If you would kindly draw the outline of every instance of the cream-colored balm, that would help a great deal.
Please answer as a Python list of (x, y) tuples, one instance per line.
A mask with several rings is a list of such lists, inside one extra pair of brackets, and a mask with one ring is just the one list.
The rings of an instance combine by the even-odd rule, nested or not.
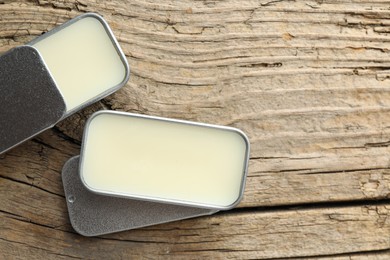
[(113, 92), (117, 86), (123, 85), (128, 76), (127, 64), (108, 26), (101, 17), (94, 14), (88, 14), (73, 22), (58, 30), (58, 28), (32, 42), (31, 45), (38, 50), (49, 70), (56, 84), (63, 96), (67, 107), (67, 112), (73, 111), (87, 103), (95, 100)]
[(87, 125), (84, 136), (80, 167), (81, 178), (85, 186), (92, 191), (102, 194), (138, 199), (217, 209), (230, 209), (238, 203), (243, 193), (249, 153), (249, 142), (244, 133), (237, 129), (196, 123), (117, 112), (99, 112), (92, 116)]

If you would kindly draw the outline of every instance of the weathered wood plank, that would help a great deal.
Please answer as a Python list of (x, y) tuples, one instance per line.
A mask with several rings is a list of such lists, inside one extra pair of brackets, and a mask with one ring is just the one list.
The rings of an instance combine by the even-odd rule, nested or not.
[(41, 255), (43, 251), (51, 255), (64, 255), (77, 258), (126, 258), (146, 256), (152, 259), (165, 256), (183, 258), (213, 257), (218, 258), (271, 258), (303, 256), (314, 256), (340, 254), (374, 250), (390, 250), (389, 236), (390, 228), (390, 222), (387, 217), (390, 209), (390, 204), (373, 206), (332, 208), (322, 208), (266, 212), (232, 213), (225, 213), (203, 218), (183, 221), (115, 234), (98, 238), (85, 238), (57, 228), (34, 224), (25, 219), (5, 213), (1, 213), (0, 232), (1, 237), (0, 250), (10, 256), (18, 254), (22, 257), (28, 257), (33, 258)]
[[(41, 0), (37, 1), (20, 0), (16, 1), (0, 0), (0, 53), (24, 43), (79, 14), (88, 11), (98, 12), (106, 18), (120, 42), (132, 68), (132, 76), (129, 83), (117, 93), (69, 118), (51, 130), (0, 157), (0, 236), (0, 252), (7, 258), (107, 257), (111, 253), (118, 257), (140, 256), (147, 257), (201, 257), (271, 258), (332, 256), (336, 259), (389, 258), (389, 240), (388, 205), (381, 205), (303, 209), (262, 212), (251, 208), (267, 206), (346, 201), (389, 199), (390, 193), (389, 143), (390, 139), (390, 56), (389, 1), (250, 1), (189, 1), (163, 0), (155, 3), (148, 1)], [(63, 163), (70, 157), (79, 153), (79, 145), (85, 121), (92, 112), (103, 108), (236, 126), (248, 133), (252, 147), (249, 176), (244, 199), (240, 206), (246, 210), (118, 234), (102, 238), (89, 239), (73, 234), (67, 219), (60, 174)]]

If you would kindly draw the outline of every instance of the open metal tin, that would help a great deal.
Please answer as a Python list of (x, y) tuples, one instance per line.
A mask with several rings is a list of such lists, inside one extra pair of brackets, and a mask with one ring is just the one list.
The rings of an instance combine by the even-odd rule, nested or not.
[[(129, 67), (125, 57), (119, 45), (107, 23), (98, 14), (88, 13), (77, 17), (61, 25), (23, 46), (12, 49), (0, 57), (0, 154), (31, 138), (54, 125), (69, 115), (109, 95), (121, 88), (129, 80)], [(72, 35), (69, 31), (72, 26), (83, 23), (88, 20), (94, 20), (105, 34), (100, 37), (111, 44), (104, 43), (114, 56), (111, 60), (116, 63), (121, 70), (120, 80), (103, 86), (88, 97), (88, 92), (79, 103), (70, 105), (69, 98), (64, 93), (64, 88), (57, 73), (65, 73), (64, 78), (68, 78), (67, 73), (73, 73), (68, 68), (79, 63), (76, 53), (63, 47), (70, 44), (64, 44), (57, 49), (51, 50), (53, 46), (42, 47), (42, 44), (50, 42), (61, 42), (57, 40), (52, 40), (66, 31), (68, 35)], [(61, 60), (57, 62), (60, 66), (53, 66), (49, 60), (59, 60), (47, 50), (56, 52), (70, 59), (73, 64), (68, 64), (68, 67), (61, 68)], [(107, 56), (99, 58), (103, 68), (105, 59), (109, 60)], [(85, 91), (80, 86), (79, 91)], [(88, 61), (93, 64), (95, 60)], [(111, 64), (107, 64), (108, 69)], [(62, 40), (67, 41), (66, 37)], [(91, 51), (90, 56), (93, 56)], [(78, 42), (73, 40), (69, 41)]]
[(241, 130), (235, 128), (150, 116), (113, 111), (99, 111), (91, 116), (87, 123), (85, 128), (80, 158), (80, 177), (83, 184), (89, 191), (102, 195), (169, 204), (219, 210), (227, 210), (237, 205), (243, 196), (249, 157), (249, 140)]
[(216, 210), (203, 209), (201, 208), (172, 205), (120, 198), (101, 195), (91, 192), (81, 183), (79, 172), (79, 155), (68, 160), (64, 166), (62, 172), (62, 177), (63, 183), (70, 221), (75, 231), (84, 236), (94, 236), (117, 232), (159, 224), (174, 221), (213, 214), (217, 212)]

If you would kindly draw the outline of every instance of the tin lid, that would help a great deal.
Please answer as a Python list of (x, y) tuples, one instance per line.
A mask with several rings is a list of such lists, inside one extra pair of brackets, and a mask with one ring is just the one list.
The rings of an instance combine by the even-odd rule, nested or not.
[(73, 227), (80, 234), (86, 236), (95, 236), (159, 224), (179, 220), (212, 214), (217, 212), (216, 210), (200, 209), (202, 208), (180, 206), (160, 203), (156, 203), (122, 198), (99, 195), (91, 192), (82, 184), (79, 174), (79, 155), (68, 160), (64, 166), (62, 172), (62, 177), (70, 220)]
[(61, 119), (65, 113), (66, 107), (63, 98), (39, 54), (33, 47), (25, 46), (21, 46), (11, 50), (0, 57), (0, 95), (1, 99), (0, 106), (0, 154), (8, 150), (27, 139), (51, 127)]

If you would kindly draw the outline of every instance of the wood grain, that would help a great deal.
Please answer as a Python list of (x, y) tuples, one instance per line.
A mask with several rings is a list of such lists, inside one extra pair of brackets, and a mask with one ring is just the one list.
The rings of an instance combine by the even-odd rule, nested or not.
[[(384, 0), (320, 1), (225, 0), (145, 1), (42, 0), (32, 1), (0, 1), (0, 53), (27, 42), (78, 14), (90, 11), (100, 13), (109, 22), (132, 67), (130, 82), (115, 94), (72, 116), (48, 131), (3, 155), (0, 160), (0, 189), (1, 233), (0, 252), (7, 257), (104, 257), (113, 252), (115, 257), (138, 256), (156, 258), (164, 256), (238, 258), (332, 257), (336, 259), (389, 258), (388, 205), (390, 193), (390, 88), (390, 3)], [(73, 234), (67, 218), (60, 176), (62, 166), (67, 159), (78, 154), (85, 120), (98, 109), (111, 109), (233, 126), (243, 129), (250, 137), (252, 150), (246, 192), (240, 209), (215, 216), (122, 233), (102, 238), (87, 239)], [(326, 218), (327, 214), (335, 214), (348, 221)], [(155, 236), (158, 242), (150, 242)], [(139, 242), (138, 237), (146, 239)]]
[(341, 208), (322, 208), (282, 211), (225, 213), (198, 219), (177, 222), (95, 238), (86, 238), (69, 232), (67, 228), (61, 226), (53, 227), (30, 222), (18, 216), (2, 213), (1, 234), (3, 238), (1, 246), (7, 258), (19, 254), (32, 257), (47, 256), (51, 257), (64, 256), (75, 258), (125, 258), (140, 257), (157, 258), (165, 256), (180, 258), (189, 258), (212, 257), (220, 259), (231, 258), (262, 259), (293, 257), (304, 255), (308, 256), (333, 255), (355, 252), (361, 252), (375, 250), (379, 251), (388, 250), (390, 226), (388, 218), (390, 204), (384, 205)]

